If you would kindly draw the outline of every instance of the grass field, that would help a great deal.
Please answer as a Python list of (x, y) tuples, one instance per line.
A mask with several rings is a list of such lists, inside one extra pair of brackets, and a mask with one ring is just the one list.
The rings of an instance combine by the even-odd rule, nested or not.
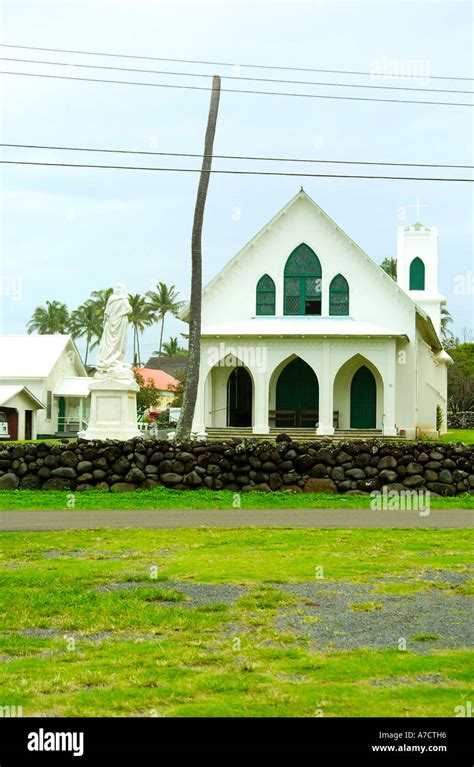
[(445, 443), (454, 442), (463, 442), (466, 444), (474, 444), (474, 429), (459, 429), (457, 430), (449, 430), (446, 434), (441, 436), (438, 441)]
[[(132, 492), (118, 494), (94, 490), (70, 494), (66, 491), (16, 490), (0, 490), (0, 510), (63, 510), (67, 509), (106, 510), (174, 509), (229, 509), (237, 506), (244, 509), (267, 508), (370, 508), (371, 499), (369, 495), (354, 496), (343, 494), (289, 493), (279, 492), (265, 493), (260, 491), (238, 494), (224, 490), (213, 491), (208, 489), (190, 490), (176, 490), (161, 486), (148, 490), (139, 489)], [(430, 508), (474, 508), (474, 495), (464, 494), (462, 496), (448, 497), (430, 496)]]
[(454, 708), (471, 699), (472, 657), (469, 651), (469, 600), (473, 590), (469, 567), (473, 533), (466, 530), (350, 530), (243, 529), (141, 530), (1, 534), (0, 645), (0, 704), (22, 706), (24, 716), (138, 716), (454, 716)]

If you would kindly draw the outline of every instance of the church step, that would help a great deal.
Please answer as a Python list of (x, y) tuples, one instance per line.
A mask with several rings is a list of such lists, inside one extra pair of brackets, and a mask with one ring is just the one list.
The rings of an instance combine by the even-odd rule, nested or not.
[(323, 438), (332, 441), (359, 439), (380, 439), (393, 441), (399, 440), (404, 438), (397, 436), (383, 437), (381, 430), (374, 429), (360, 430), (336, 430), (335, 434), (329, 437), (321, 437), (316, 434), (314, 429), (270, 429), (270, 433), (264, 434), (254, 434), (251, 427), (208, 427), (207, 432), (209, 441), (227, 441), (235, 438), (240, 439), (246, 438), (248, 439), (269, 440), (273, 441), (280, 434), (285, 433), (291, 438), (298, 441), (318, 441)]

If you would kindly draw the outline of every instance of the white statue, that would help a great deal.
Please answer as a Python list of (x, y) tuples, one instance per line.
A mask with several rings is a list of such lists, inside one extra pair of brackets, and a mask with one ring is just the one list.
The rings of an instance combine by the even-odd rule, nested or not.
[(123, 362), (126, 351), (129, 320), (128, 316), (132, 309), (122, 283), (117, 283), (114, 287), (112, 293), (107, 302), (104, 315), (104, 325), (96, 360), (96, 377), (100, 378), (125, 379), (129, 380), (133, 379), (131, 365)]

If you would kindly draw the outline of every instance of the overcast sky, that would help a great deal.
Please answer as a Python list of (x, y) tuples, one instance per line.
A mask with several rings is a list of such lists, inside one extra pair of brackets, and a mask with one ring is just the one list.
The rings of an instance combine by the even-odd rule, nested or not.
[[(472, 77), (472, 4), (468, 2), (340, 2), (336, 1), (184, 2), (99, 2), (2, 0), (1, 43), (191, 59), (301, 67), (371, 71), (380, 66), (417, 67), (421, 78), (409, 81), (285, 71), (241, 69), (243, 76), (473, 90), (473, 82), (429, 80), (430, 74)], [(1, 178), (1, 332), (22, 333), (35, 306), (56, 298), (74, 309), (93, 291), (123, 280), (129, 292), (146, 292), (157, 279), (176, 286), (184, 299), (189, 295), (190, 237), (198, 174), (19, 166), (3, 166)], [(396, 255), (396, 227), (414, 222), (416, 198), (420, 197), (422, 222), (439, 227), (440, 291), (446, 295), (457, 335), (473, 325), (472, 253), (473, 231), (473, 184), (216, 175), (211, 178), (204, 229), (204, 279), (209, 280), (303, 185), (308, 193), (377, 262)], [(467, 107), (382, 103), (222, 93), (215, 145), (218, 154), (427, 163), (472, 164), (472, 109)], [(0, 75), (2, 142), (201, 153), (209, 101), (209, 92)], [(237, 68), (116, 59), (0, 48), (1, 56), (71, 63), (90, 63), (183, 72), (238, 74)], [(199, 167), (197, 159), (164, 158), (4, 149), (2, 159), (153, 165), (161, 167)], [(469, 94), (435, 94), (237, 82), (222, 80), (225, 87), (435, 100), (471, 101)], [(74, 75), (208, 86), (208, 79), (75, 69)], [(0, 70), (70, 74), (68, 67), (2, 61)], [(218, 160), (214, 168), (270, 168), (269, 164)], [(143, 335), (144, 358), (158, 346), (158, 327)], [(186, 330), (182, 322), (170, 320), (165, 331), (166, 337)], [(309, 172), (341, 172), (341, 167), (311, 165)], [(427, 170), (420, 175), (463, 174), (459, 171)], [(381, 173), (383, 169), (350, 169), (346, 172)], [(410, 169), (393, 169), (393, 175), (415, 175)], [(471, 285), (459, 290), (460, 276)]]

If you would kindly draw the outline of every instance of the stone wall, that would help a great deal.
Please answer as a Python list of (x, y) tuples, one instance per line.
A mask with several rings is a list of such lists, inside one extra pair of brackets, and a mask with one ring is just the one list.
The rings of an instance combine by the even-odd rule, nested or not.
[(447, 424), (449, 429), (474, 429), (474, 411), (462, 411), (455, 413), (448, 413), (447, 418)]
[(127, 442), (82, 440), (60, 443), (40, 442), (0, 446), (0, 489), (30, 489), (81, 491), (96, 488), (105, 491), (119, 492), (162, 485), (178, 489), (208, 488), (247, 492), (253, 490), (272, 491), (366, 493), (386, 487), (390, 490), (421, 490), (443, 495), (455, 495), (467, 492), (474, 494), (474, 445), (408, 442), (358, 441), (335, 443), (325, 440), (295, 444), (281, 434), (277, 443), (249, 441), (235, 441), (205, 444), (196, 442), (173, 444), (165, 441), (139, 438)]

